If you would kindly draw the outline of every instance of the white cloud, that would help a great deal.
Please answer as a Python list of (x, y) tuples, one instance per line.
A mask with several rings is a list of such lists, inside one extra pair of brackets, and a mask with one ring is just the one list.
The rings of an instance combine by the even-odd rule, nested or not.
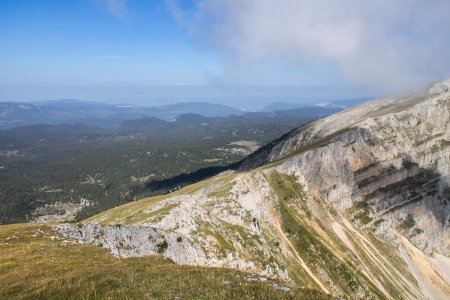
[(97, 0), (103, 5), (105, 9), (119, 19), (125, 19), (128, 14), (128, 8), (127, 4), (128, 0)]
[(218, 51), (229, 60), (253, 61), (276, 60), (286, 60), (303, 64), (327, 62), (340, 70), (342, 78), (352, 83), (378, 87), (387, 90), (410, 87), (450, 75), (450, 1), (446, 0), (337, 0), (207, 0), (191, 1), (189, 9), (175, 0), (168, 0), (169, 7), (175, 16), (185, 27), (190, 35)]

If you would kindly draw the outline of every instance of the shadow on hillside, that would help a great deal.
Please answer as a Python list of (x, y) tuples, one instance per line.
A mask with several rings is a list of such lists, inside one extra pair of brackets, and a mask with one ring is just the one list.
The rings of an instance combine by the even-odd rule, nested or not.
[(170, 178), (159, 180), (154, 180), (147, 183), (142, 188), (144, 193), (149, 193), (153, 195), (158, 194), (163, 194), (168, 193), (183, 187), (190, 184), (201, 181), (205, 179), (216, 175), (222, 172), (235, 169), (237, 163), (236, 163), (225, 166), (214, 166), (203, 168), (193, 172), (187, 173), (183, 173)]
[[(228, 170), (238, 170), (242, 171), (251, 169), (267, 163), (267, 159), (260, 160), (256, 159), (261, 156), (264, 157), (264, 153), (269, 152), (274, 145), (295, 133), (298, 128), (294, 128), (279, 138), (261, 147), (248, 156), (234, 163), (224, 166), (214, 166), (202, 168), (196, 171), (187, 173), (183, 173), (170, 178), (159, 180), (154, 180), (147, 183), (139, 190), (135, 191), (134, 196), (165, 194), (185, 186), (205, 179), (211, 177)], [(307, 125), (302, 125), (301, 128)]]
[(144, 186), (133, 192), (134, 199), (138, 196), (156, 195), (168, 193), (190, 184), (197, 182), (216, 175), (227, 170), (244, 171), (256, 168), (269, 162), (267, 154), (280, 142), (289, 138), (294, 135), (300, 130), (307, 127), (310, 123), (306, 122), (298, 127), (291, 130), (280, 137), (264, 145), (248, 156), (234, 163), (224, 166), (214, 166), (202, 168), (196, 171), (187, 173), (183, 173), (170, 178), (160, 180), (156, 180), (148, 182)]

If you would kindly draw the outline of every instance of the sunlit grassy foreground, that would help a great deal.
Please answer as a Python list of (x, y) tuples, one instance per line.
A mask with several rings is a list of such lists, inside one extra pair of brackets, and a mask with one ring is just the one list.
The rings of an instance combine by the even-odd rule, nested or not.
[(106, 298), (115, 299), (279, 299), (329, 299), (329, 297), (314, 291), (291, 288), (289, 292), (277, 290), (273, 285), (282, 283), (270, 281), (263, 282), (247, 280), (248, 274), (226, 269), (194, 267), (176, 265), (170, 260), (155, 256), (136, 258), (117, 258), (107, 254), (105, 249), (90, 245), (81, 245), (65, 241), (51, 231), (49, 225), (25, 224), (0, 226), (0, 299), (102, 299)]

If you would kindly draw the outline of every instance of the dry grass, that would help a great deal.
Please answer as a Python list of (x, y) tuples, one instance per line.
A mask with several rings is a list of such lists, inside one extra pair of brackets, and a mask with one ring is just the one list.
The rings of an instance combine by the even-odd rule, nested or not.
[[(82, 221), (83, 224), (95, 222), (102, 225), (119, 224), (138, 224), (155, 215), (155, 213), (150, 213), (146, 217), (144, 211), (166, 199), (177, 196), (184, 195), (188, 195), (194, 193), (200, 189), (223, 182), (228, 182), (233, 180), (236, 175), (234, 174), (221, 174), (211, 178), (195, 183), (186, 186), (178, 190), (168, 194), (150, 197), (124, 204), (107, 210)], [(174, 208), (174, 206), (164, 210), (167, 212)], [(230, 185), (229, 189), (231, 189)]]
[(176, 265), (171, 261), (158, 256), (135, 258), (116, 258), (106, 253), (105, 249), (89, 245), (70, 244), (66, 245), (53, 234), (48, 225), (26, 224), (0, 226), (0, 299), (177, 299), (332, 299), (327, 296), (315, 291), (290, 288), (289, 293), (273, 289), (273, 281), (263, 282), (249, 282), (244, 279), (247, 274), (231, 270), (215, 268), (206, 268)]

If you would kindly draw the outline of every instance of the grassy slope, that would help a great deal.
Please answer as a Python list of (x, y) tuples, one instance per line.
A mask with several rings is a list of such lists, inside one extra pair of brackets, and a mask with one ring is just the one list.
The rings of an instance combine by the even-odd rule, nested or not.
[[(168, 198), (180, 195), (187, 195), (192, 193), (203, 187), (221, 182), (227, 182), (236, 176), (233, 173), (228, 175), (220, 175), (189, 185), (169, 194), (150, 197), (142, 199), (118, 206), (100, 213), (82, 221), (83, 224), (94, 222), (104, 225), (117, 224), (127, 224), (125, 225), (138, 224), (147, 221), (149, 217), (153, 216), (153, 213), (145, 215), (144, 211), (149, 208)], [(168, 211), (175, 207), (171, 207), (166, 207)]]
[(117, 258), (107, 254), (105, 249), (89, 245), (70, 244), (66, 245), (60, 240), (52, 238), (53, 234), (47, 225), (25, 224), (0, 226), (0, 299), (102, 299), (106, 298), (123, 299), (137, 299), (148, 298), (173, 299), (177, 297), (181, 299), (328, 299), (331, 298), (316, 291), (295, 289), (285, 292), (274, 289), (271, 282), (249, 282), (244, 279), (247, 274), (227, 269), (207, 268), (175, 265), (172, 261), (158, 256), (135, 258)]

